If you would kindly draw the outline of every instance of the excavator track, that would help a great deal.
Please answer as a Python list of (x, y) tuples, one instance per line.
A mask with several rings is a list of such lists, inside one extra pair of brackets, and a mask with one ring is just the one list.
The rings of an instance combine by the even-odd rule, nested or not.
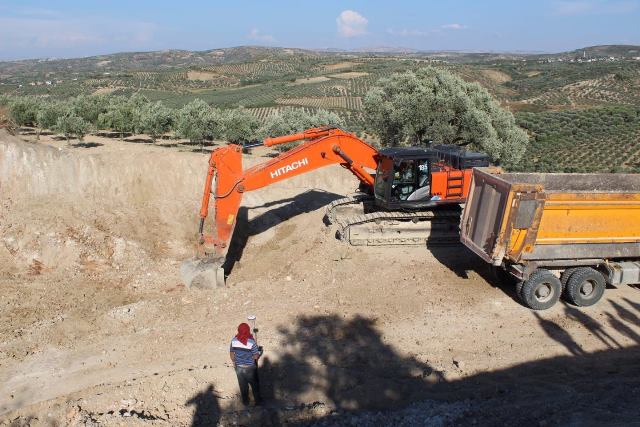
[(336, 200), (327, 205), (325, 213), (325, 220), (332, 224), (336, 223), (337, 216), (339, 208), (357, 204), (365, 203), (373, 200), (373, 197), (370, 195), (362, 193), (355, 193), (355, 194)]
[(337, 218), (335, 222), (338, 227), (336, 234), (338, 238), (355, 246), (369, 246), (402, 245), (414, 246), (419, 245), (444, 245), (455, 244), (459, 242), (459, 234), (460, 208), (441, 208), (430, 211), (414, 212), (396, 212), (380, 211), (358, 215), (347, 216), (342, 218)]

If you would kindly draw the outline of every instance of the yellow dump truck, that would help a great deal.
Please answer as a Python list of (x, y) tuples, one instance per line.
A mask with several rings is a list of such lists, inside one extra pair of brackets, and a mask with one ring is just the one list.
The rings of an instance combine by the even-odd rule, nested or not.
[(615, 286), (640, 283), (640, 174), (575, 174), (503, 173), (497, 169), (479, 168), (474, 169), (470, 191), (460, 224), (461, 242), (507, 277), (515, 279), (518, 297), (528, 307), (539, 310), (550, 308), (562, 297), (576, 306), (590, 306), (601, 299), (607, 284)]

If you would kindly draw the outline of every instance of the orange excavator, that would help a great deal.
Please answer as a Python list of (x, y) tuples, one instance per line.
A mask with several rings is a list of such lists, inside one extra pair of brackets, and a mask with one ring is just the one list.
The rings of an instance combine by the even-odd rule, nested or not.
[[(266, 139), (262, 142), (248, 146), (231, 144), (217, 149), (211, 153), (201, 206), (197, 257), (183, 263), (181, 270), (183, 280), (190, 286), (206, 288), (224, 284), (224, 271), (222, 267), (233, 233), (243, 194), (325, 166), (338, 164), (351, 172), (360, 182), (359, 191), (354, 195), (332, 202), (327, 208), (326, 219), (338, 225), (337, 236), (354, 245), (419, 244), (458, 241), (460, 206), (466, 199), (473, 167), (488, 166), (488, 157), (481, 153), (470, 152), (454, 146), (412, 147), (377, 149), (354, 135), (338, 128), (319, 127), (296, 134)], [(296, 141), (304, 142), (268, 161), (245, 170), (242, 167), (242, 148), (262, 146), (270, 147)], [(214, 199), (214, 233), (205, 233), (205, 221), (208, 216), (212, 194)], [(350, 215), (338, 215), (346, 210)], [(353, 206), (358, 206), (358, 212), (354, 213)]]

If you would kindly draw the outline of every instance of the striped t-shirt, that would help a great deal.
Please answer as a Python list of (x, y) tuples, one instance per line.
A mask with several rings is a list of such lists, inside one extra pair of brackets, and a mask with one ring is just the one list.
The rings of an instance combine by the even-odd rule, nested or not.
[(230, 351), (235, 354), (235, 364), (239, 366), (254, 366), (254, 361), (253, 356), (258, 354), (259, 350), (255, 340), (249, 338), (246, 344), (244, 344), (235, 337), (231, 340)]

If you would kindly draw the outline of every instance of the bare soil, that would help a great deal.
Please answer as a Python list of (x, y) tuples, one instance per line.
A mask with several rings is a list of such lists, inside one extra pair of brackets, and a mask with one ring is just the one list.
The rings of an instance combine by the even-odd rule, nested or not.
[[(185, 289), (178, 276), (179, 262), (192, 255), (199, 199), (208, 156), (170, 142), (156, 145), (90, 137), (82, 145), (70, 146), (43, 136), (39, 142), (25, 142), (0, 131), (0, 425), (227, 425), (315, 424), (320, 425), (505, 425), (630, 425), (637, 422), (640, 393), (640, 290), (630, 287), (608, 290), (600, 304), (585, 310), (562, 304), (542, 313), (529, 311), (515, 300), (512, 288), (493, 279), (488, 268), (462, 247), (364, 248), (346, 246), (335, 239), (333, 229), (323, 224), (323, 206), (356, 187), (352, 175), (338, 167), (324, 169), (245, 195), (232, 248), (227, 288), (210, 291)], [(237, 326), (251, 313), (258, 317), (258, 340), (266, 351), (261, 363), (261, 385), (268, 402), (264, 407), (244, 409), (239, 402), (236, 378), (228, 359), (228, 344)], [(268, 153), (257, 150), (246, 158), (249, 165), (265, 160)]]
[(353, 72), (346, 72), (335, 74), (330, 75), (330, 77), (341, 79), (349, 79), (363, 77), (369, 75), (369, 73), (365, 72), (355, 72), (351, 71)]
[(187, 72), (187, 78), (190, 80), (197, 80), (202, 81), (215, 80), (219, 78), (221, 76), (217, 73), (212, 72), (196, 71), (191, 70)]
[(504, 72), (497, 70), (488, 69), (484, 69), (480, 71), (484, 76), (488, 78), (497, 83), (504, 83), (512, 80), (511, 76)]
[(359, 63), (355, 62), (347, 61), (343, 61), (345, 62), (340, 62), (332, 64), (325, 65), (324, 68), (327, 70), (338, 70), (347, 68), (351, 68), (360, 65)]

